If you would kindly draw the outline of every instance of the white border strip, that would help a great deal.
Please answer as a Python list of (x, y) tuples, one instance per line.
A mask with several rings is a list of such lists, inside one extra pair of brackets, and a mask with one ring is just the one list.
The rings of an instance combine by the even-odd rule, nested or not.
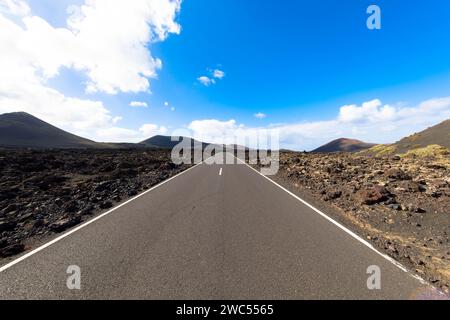
[(49, 242), (16, 259), (0, 268), (0, 273), (23, 261), (41, 251), (56, 243), (78, 231), (99, 220), (103, 218), (111, 213), (135, 200), (156, 189), (160, 187), (174, 179), (204, 163), (204, 160), (202, 162), (190, 168), (185, 170), (174, 176), (162, 182), (129, 200), (102, 214), (88, 221), (69, 231)]
[(431, 285), (419, 276), (411, 273), (409, 270), (400, 263), (391, 257), (379, 251), (370, 243), (359, 236), (349, 229), (338, 222), (331, 218), (327, 215), (304, 200), (287, 189), (263, 174), (240, 159), (236, 158), (239, 161), (281, 189), (311, 209), (336, 226), (373, 251), (399, 268), (403, 271), (407, 273), (412, 277), (420, 281), (424, 285)]

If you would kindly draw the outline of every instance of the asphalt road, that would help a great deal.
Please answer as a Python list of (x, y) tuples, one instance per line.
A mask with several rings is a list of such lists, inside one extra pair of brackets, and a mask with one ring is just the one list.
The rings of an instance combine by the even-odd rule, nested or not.
[[(44, 249), (0, 273), (0, 298), (5, 299), (405, 299), (414, 298), (429, 288), (305, 205), (245, 165), (211, 165), (201, 164)], [(379, 266), (381, 271), (381, 290), (368, 290), (367, 285), (367, 268), (372, 265)], [(67, 268), (72, 265), (79, 266), (81, 271), (81, 290), (69, 290), (66, 284), (68, 276)]]

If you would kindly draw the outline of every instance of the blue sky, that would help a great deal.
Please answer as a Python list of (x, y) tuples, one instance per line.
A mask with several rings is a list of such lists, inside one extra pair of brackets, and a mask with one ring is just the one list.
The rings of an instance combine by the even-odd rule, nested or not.
[[(153, 124), (167, 134), (177, 128), (187, 128), (195, 136), (202, 135), (206, 139), (216, 140), (217, 132), (210, 132), (202, 125), (200, 130), (191, 123), (207, 120), (216, 128), (222, 125), (226, 128), (255, 128), (278, 127), (298, 137), (282, 137), (281, 145), (295, 149), (312, 148), (341, 134), (374, 142), (392, 142), (405, 135), (424, 128), (449, 116), (450, 106), (447, 99), (450, 95), (450, 2), (445, 0), (415, 1), (413, 5), (404, 0), (292, 1), (248, 0), (187, 0), (182, 2), (173, 19), (181, 28), (180, 32), (170, 32), (162, 39), (153, 39), (146, 44), (150, 57), (162, 61), (162, 68), (156, 68), (156, 77), (149, 77), (149, 88), (140, 92), (131, 92), (121, 89), (114, 93), (97, 90), (93, 93), (86, 93), (86, 84), (92, 80), (86, 70), (61, 63), (58, 74), (45, 80), (45, 85), (59, 91), (67, 97), (101, 102), (111, 118), (116, 118), (114, 125), (130, 131), (135, 130), (146, 124)], [(67, 6), (82, 5), (84, 1), (28, 0), (31, 15), (39, 16), (54, 28), (67, 28)], [(367, 7), (375, 3), (381, 8), (382, 30), (370, 30), (366, 27)], [(87, 128), (85, 132), (56, 121), (71, 132), (82, 133), (98, 140), (113, 138), (125, 140), (139, 139), (131, 135), (102, 135)], [(212, 78), (213, 70), (222, 70), (226, 75), (209, 86), (204, 85), (197, 79), (203, 75)], [(342, 107), (351, 105), (351, 110), (373, 119), (354, 118), (350, 121), (342, 120)], [(386, 106), (394, 108), (395, 116), (374, 121)], [(434, 101), (440, 108), (418, 112), (426, 101)], [(372, 111), (362, 112), (363, 103), (379, 99)], [(149, 108), (129, 107), (131, 101), (145, 102)], [(335, 125), (340, 129), (335, 131), (316, 129)], [(387, 128), (378, 133), (372, 132), (380, 127)], [(254, 116), (259, 113), (264, 114), (264, 118)]]
[[(170, 96), (183, 114), (182, 121), (204, 118), (235, 118), (250, 125), (259, 125), (260, 121), (254, 119), (253, 114), (264, 111), (268, 116), (263, 123), (283, 123), (302, 120), (326, 119), (336, 115), (340, 105), (361, 102), (376, 98), (381, 98), (392, 103), (405, 100), (413, 102), (448, 94), (450, 76), (450, 20), (448, 16), (450, 5), (448, 1), (427, 2), (419, 0), (412, 6), (403, 1), (377, 1), (382, 10), (383, 28), (379, 31), (371, 31), (366, 28), (366, 9), (372, 1), (263, 1), (257, 0), (235, 1), (218, 1), (198, 0), (184, 2), (179, 20), (183, 28), (181, 34), (155, 46), (154, 53), (166, 63), (160, 74), (160, 81), (154, 82), (152, 101), (158, 102)], [(207, 68), (214, 68), (220, 65), (227, 75), (225, 79), (215, 86), (206, 88), (196, 85), (194, 79)], [(417, 84), (421, 84), (421, 92), (411, 91)]]

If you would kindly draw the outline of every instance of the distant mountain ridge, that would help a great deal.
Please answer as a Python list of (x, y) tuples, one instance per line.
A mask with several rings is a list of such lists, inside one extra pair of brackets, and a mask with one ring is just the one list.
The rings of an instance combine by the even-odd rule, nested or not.
[(34, 116), (24, 112), (0, 114), (0, 148), (18, 148), (41, 149), (123, 149), (146, 148), (171, 149), (185, 139), (191, 140), (192, 146), (201, 145), (204, 149), (208, 144), (190, 138), (182, 137), (172, 142), (172, 136), (155, 136), (140, 143), (100, 143), (69, 133), (50, 124)]
[(363, 150), (370, 149), (377, 144), (372, 144), (363, 142), (359, 140), (343, 138), (341, 138), (330, 142), (312, 151), (314, 153), (325, 153), (348, 152), (358, 152)]
[(444, 154), (450, 152), (450, 119), (449, 119), (418, 133), (408, 136), (393, 144), (387, 144), (377, 145), (368, 150), (364, 151), (365, 154), (375, 156), (401, 155), (410, 153), (414, 154), (431, 155)]
[(105, 148), (104, 144), (98, 143), (69, 133), (45, 122), (25, 112), (17, 112), (15, 113), (9, 113), (0, 115), (0, 146), (4, 147), (19, 148), (73, 148), (77, 149), (96, 148)]
[(198, 140), (192, 138), (186, 137), (177, 137), (157, 135), (153, 137), (139, 143), (139, 145), (145, 145), (146, 147), (150, 147), (166, 149), (171, 149), (178, 145), (180, 142), (187, 143), (190, 141), (192, 148), (198, 148), (200, 145), (203, 150), (207, 147), (215, 148), (218, 150), (225, 150), (226, 148), (235, 150), (240, 149), (249, 150), (249, 148), (237, 145), (225, 145), (210, 143), (202, 142)]
[(145, 145), (146, 147), (150, 147), (166, 149), (171, 149), (183, 141), (186, 143), (190, 140), (191, 144), (192, 147), (197, 146), (202, 146), (202, 148), (206, 148), (209, 144), (190, 138), (184, 137), (173, 138), (172, 136), (166, 136), (158, 135), (153, 137), (152, 137), (139, 143), (141, 145)]
[[(221, 145), (211, 144), (185, 137), (181, 137), (172, 142), (172, 137), (159, 135), (138, 143), (100, 143), (74, 135), (47, 123), (25, 112), (0, 114), (0, 148), (60, 149), (119, 149), (148, 148), (171, 149), (177, 145), (184, 139), (190, 140), (193, 147), (201, 145), (203, 150), (206, 146), (225, 147)], [(427, 147), (431, 145), (435, 145), (450, 149), (450, 119), (437, 125), (403, 139), (394, 144), (384, 145), (379, 145), (367, 143), (358, 140), (342, 138), (335, 140), (312, 151), (316, 153), (357, 152), (363, 151), (369, 154), (376, 154), (405, 153), (409, 151)]]
[(432, 145), (439, 145), (446, 148), (450, 148), (450, 119), (440, 123), (421, 132), (416, 133), (397, 142), (394, 145), (397, 153), (405, 153), (413, 149), (423, 148)]

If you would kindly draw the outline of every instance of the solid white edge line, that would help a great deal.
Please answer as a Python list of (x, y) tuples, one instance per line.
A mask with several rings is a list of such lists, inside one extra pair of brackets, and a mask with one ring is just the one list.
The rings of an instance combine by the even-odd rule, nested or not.
[[(5, 265), (0, 268), (0, 274), (17, 264), (36, 254), (91, 224), (99, 220), (120, 208), (150, 192), (160, 187), (183, 174), (188, 172), (206, 162), (209, 159), (207, 159), (160, 183), (153, 187), (106, 212), (84, 223), (49, 242), (31, 251)], [(411, 273), (400, 263), (387, 255), (379, 251), (371, 244), (321, 211), (271, 179), (261, 173), (257, 170), (233, 155), (237, 160), (281, 189), (302, 203), (345, 232), (385, 259), (393, 264), (412, 277), (420, 281), (421, 284), (430, 286), (436, 289), (440, 294), (445, 295), (445, 294), (427, 282), (419, 276)]]
[(111, 213), (135, 200), (160, 187), (174, 179), (186, 173), (200, 165), (204, 163), (206, 160), (197, 164), (158, 184), (136, 196), (106, 212), (80, 225), (45, 244), (29, 252), (5, 265), (0, 268), (0, 273), (23, 261), (41, 251), (58, 242), (80, 230), (97, 221), (103, 218)]
[[(281, 189), (308, 207), (339, 228), (382, 257), (393, 264), (412, 277), (420, 281), (421, 284), (430, 286), (434, 288), (433, 286), (416, 274), (412, 274), (409, 270), (400, 263), (391, 257), (377, 250), (373, 245), (362, 238), (349, 229), (333, 219), (301, 198), (295, 194), (263, 174), (245, 162), (238, 158), (235, 158), (239, 161)], [(436, 288), (437, 291), (442, 294), (443, 294), (440, 290)]]

